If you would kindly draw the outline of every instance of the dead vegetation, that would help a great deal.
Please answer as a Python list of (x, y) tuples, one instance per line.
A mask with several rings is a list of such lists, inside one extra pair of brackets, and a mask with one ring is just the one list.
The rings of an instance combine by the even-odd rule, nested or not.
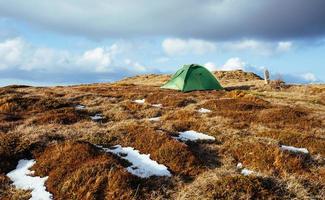
[(290, 199), (295, 198), (295, 194), (290, 192), (286, 188), (285, 183), (279, 181), (273, 178), (260, 177), (256, 176), (248, 176), (236, 175), (234, 171), (212, 171), (204, 174), (199, 177), (190, 185), (183, 190), (176, 199), (182, 200), (189, 199)]
[[(259, 77), (242, 72), (234, 72), (229, 74), (221, 72), (217, 75), (223, 84), (230, 87), (225, 91), (198, 91), (187, 93), (160, 89), (149, 84), (155, 80), (157, 85), (169, 76), (149, 75), (126, 79), (118, 83), (42, 88), (15, 86), (0, 88), (0, 199), (29, 199), (30, 192), (15, 189), (5, 174), (14, 169), (19, 159), (33, 158), (37, 161), (33, 168), (38, 176), (50, 176), (46, 183), (47, 189), (58, 199), (251, 199), (323, 199), (325, 189), (325, 173), (324, 102), (325, 90), (323, 85), (293, 86), (286, 86), (279, 89), (263, 85)], [(150, 158), (168, 167), (173, 177), (151, 177), (145, 180), (132, 175), (124, 169), (131, 164), (111, 154), (104, 152), (94, 145), (109, 147), (116, 145), (130, 146), (145, 154), (150, 154)], [(209, 143), (182, 142), (173, 138), (181, 131), (196, 130), (215, 137), (217, 141)], [(280, 145), (286, 145), (309, 149), (309, 154), (294, 153), (280, 149)], [(244, 177), (236, 167), (238, 161), (257, 174)], [(92, 121), (90, 117), (100, 113), (105, 120)], [(211, 113), (198, 113), (199, 108), (210, 109)], [(76, 109), (75, 105), (85, 105), (85, 109)], [(159, 121), (148, 121), (153, 117), (160, 117)], [(145, 99), (144, 104), (134, 103), (140, 99)], [(152, 105), (161, 103), (162, 107), (156, 107)]]

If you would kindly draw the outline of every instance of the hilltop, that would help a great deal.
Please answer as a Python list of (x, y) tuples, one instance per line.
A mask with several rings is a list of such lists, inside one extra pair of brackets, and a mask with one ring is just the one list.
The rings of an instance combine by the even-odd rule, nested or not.
[[(236, 70), (232, 71), (217, 71), (213, 72), (213, 73), (220, 82), (222, 85), (227, 86), (238, 83), (245, 82), (247, 83), (261, 80), (263, 79), (259, 76), (251, 72), (247, 72), (240, 70)], [(160, 86), (171, 78), (171, 75), (161, 74), (163, 75), (152, 74), (148, 74), (150, 75), (140, 75), (123, 79), (119, 81), (116, 83), (125, 84), (148, 85), (153, 86)]]
[[(185, 93), (160, 89), (160, 85), (169, 79), (171, 75), (144, 75), (127, 78), (115, 83), (104, 83), (69, 86), (47, 87), (9, 86), (0, 88), (0, 199), (29, 199), (32, 193), (28, 190), (15, 189), (7, 174), (16, 168), (19, 160), (36, 160), (31, 169), (35, 171), (34, 176), (48, 177), (45, 183), (47, 190), (57, 199), (225, 199), (323, 199), (325, 195), (325, 85), (287, 85), (279, 81), (272, 81), (270, 85), (264, 85), (264, 81), (256, 74), (240, 71), (214, 73), (226, 90), (220, 91), (198, 91)], [(196, 141), (184, 140), (184, 134), (191, 130), (206, 134)], [(138, 163), (136, 168), (133, 158), (143, 159), (143, 163)], [(131, 147), (138, 152), (121, 147)], [(150, 155), (150, 160), (143, 154)]]

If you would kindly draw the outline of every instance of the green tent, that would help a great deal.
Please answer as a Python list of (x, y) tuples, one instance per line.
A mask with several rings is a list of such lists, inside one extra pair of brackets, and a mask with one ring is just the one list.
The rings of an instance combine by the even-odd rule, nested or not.
[(212, 73), (204, 67), (196, 64), (192, 64), (190, 65), (185, 65), (174, 74), (168, 82), (161, 87), (162, 88), (180, 90), (183, 92), (186, 92), (196, 90), (221, 90), (223, 89), (219, 82), (218, 81)]

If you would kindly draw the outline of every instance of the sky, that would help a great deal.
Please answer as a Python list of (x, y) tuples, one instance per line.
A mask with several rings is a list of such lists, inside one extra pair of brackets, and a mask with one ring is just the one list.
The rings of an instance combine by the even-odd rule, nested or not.
[(273, 78), (280, 78), (291, 83), (325, 83), (325, 0), (317, 0), (174, 0), (155, 1), (149, 0), (58, 0), (54, 1), (34, 0), (0, 0), (0, 86), (12, 84), (43, 85), (62, 85), (101, 82), (111, 82), (126, 77), (141, 74), (160, 73), (173, 73), (184, 64), (194, 63), (203, 65), (210, 70), (231, 70), (240, 69), (262, 74), (264, 69), (268, 69)]

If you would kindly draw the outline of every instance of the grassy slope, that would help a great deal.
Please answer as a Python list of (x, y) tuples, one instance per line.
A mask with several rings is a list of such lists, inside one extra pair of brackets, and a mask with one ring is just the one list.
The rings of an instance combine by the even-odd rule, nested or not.
[[(325, 131), (324, 127), (325, 109), (325, 85), (285, 86), (275, 82), (267, 86), (255, 75), (236, 72), (221, 72), (216, 75), (228, 91), (201, 91), (186, 93), (160, 89), (156, 87), (169, 79), (167, 75), (151, 75), (129, 78), (113, 84), (97, 84), (63, 87), (10, 87), (0, 88), (0, 199), (29, 199), (29, 192), (14, 189), (5, 174), (14, 168), (20, 158), (36, 158), (37, 164), (33, 167), (37, 175), (48, 176), (47, 187), (56, 198), (95, 199), (110, 199), (114, 198), (129, 199), (135, 198), (140, 199), (246, 199), (253, 198), (268, 199), (315, 198), (322, 199), (325, 195)], [(138, 179), (122, 169), (130, 164), (112, 155), (106, 154), (91, 144), (97, 144), (107, 147), (118, 144), (135, 147), (142, 153), (150, 154), (152, 159), (167, 166), (173, 174), (172, 178), (154, 177), (147, 179)], [(215, 143), (182, 143), (173, 139), (177, 131), (196, 130), (216, 137)], [(304, 147), (310, 151), (310, 155), (293, 154), (279, 150), (281, 144)], [(243, 176), (235, 167), (239, 161), (247, 168), (258, 172), (259, 176)], [(92, 122), (88, 116), (100, 113), (106, 118), (99, 123)], [(213, 113), (201, 114), (196, 111), (201, 107), (211, 109)], [(74, 106), (79, 104), (87, 105), (87, 109), (83, 111), (75, 111)], [(134, 104), (132, 100), (146, 98), (145, 105)], [(146, 118), (161, 116), (160, 122), (150, 122)], [(162, 104), (164, 108), (156, 108), (149, 104)]]

